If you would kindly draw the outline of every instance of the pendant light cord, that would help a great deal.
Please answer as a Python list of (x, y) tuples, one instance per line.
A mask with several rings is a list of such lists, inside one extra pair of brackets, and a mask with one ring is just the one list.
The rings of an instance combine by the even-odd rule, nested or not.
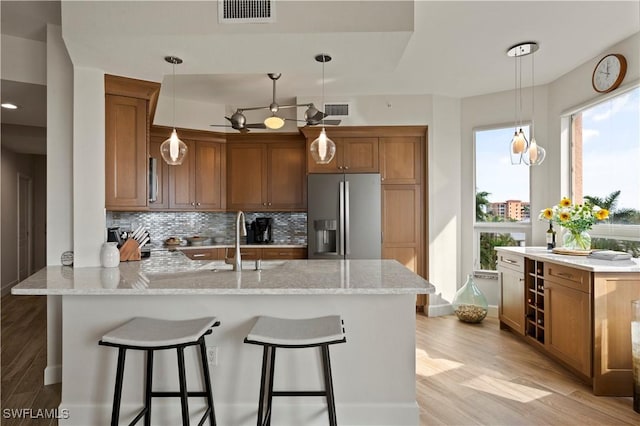
[(173, 82), (172, 86), (173, 96), (173, 127), (175, 131), (175, 62), (172, 63), (173, 71)]
[(531, 125), (530, 134), (530, 140), (534, 140), (534, 128), (535, 110), (534, 105), (535, 87), (534, 74), (535, 76), (534, 69), (534, 57), (535, 53), (533, 51), (531, 55), (532, 67), (532, 76), (531, 78), (532, 82), (531, 86), (532, 94), (531, 96), (532, 100)]
[(518, 90), (517, 67), (517, 57), (518, 56), (514, 57), (514, 131), (517, 132), (518, 128)]
[(322, 121), (322, 128), (324, 131), (325, 120), (326, 114), (324, 110), (326, 110), (325, 101), (325, 59), (326, 57), (324, 53), (322, 55), (322, 102), (323, 106), (322, 107), (323, 109), (322, 114), (323, 112)]

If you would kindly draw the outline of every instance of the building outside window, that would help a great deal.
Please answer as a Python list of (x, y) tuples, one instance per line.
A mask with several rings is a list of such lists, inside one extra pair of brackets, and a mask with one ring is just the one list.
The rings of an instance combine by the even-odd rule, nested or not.
[[(525, 165), (515, 166), (510, 163), (509, 144), (515, 130), (511, 127), (506, 127), (475, 129), (474, 134), (475, 158), (475, 185), (476, 189), (474, 235), (474, 270), (495, 271), (497, 258), (494, 246), (524, 246), (530, 241), (531, 229), (530, 188), (529, 167)], [(529, 126), (522, 126), (527, 140), (529, 139)]]
[(572, 114), (571, 119), (572, 128), (571, 145), (572, 195), (574, 202), (581, 203), (586, 201), (610, 210), (609, 220), (594, 226), (590, 233), (592, 237), (592, 248), (600, 248), (626, 251), (632, 253), (637, 258), (640, 254), (640, 87), (636, 87)]

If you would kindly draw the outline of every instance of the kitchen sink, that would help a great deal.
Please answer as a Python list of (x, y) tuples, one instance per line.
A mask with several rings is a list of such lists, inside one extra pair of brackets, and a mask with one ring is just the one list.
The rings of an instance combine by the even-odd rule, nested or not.
[[(198, 269), (201, 270), (210, 270), (214, 272), (229, 271), (233, 270), (233, 264), (226, 264), (223, 260), (218, 260), (207, 263)], [(287, 261), (279, 260), (261, 260), (260, 270), (267, 270), (275, 268), (283, 265)], [(252, 260), (243, 260), (242, 263), (242, 272), (255, 272), (256, 261)]]

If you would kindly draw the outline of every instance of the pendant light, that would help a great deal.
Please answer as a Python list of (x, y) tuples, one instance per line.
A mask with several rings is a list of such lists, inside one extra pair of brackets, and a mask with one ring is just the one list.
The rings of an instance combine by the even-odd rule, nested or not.
[[(514, 135), (510, 144), (510, 155), (511, 163), (515, 165), (520, 164), (523, 162), (527, 165), (538, 165), (543, 162), (546, 154), (545, 150), (537, 144), (534, 135), (534, 94), (535, 90), (534, 83), (534, 66), (533, 55), (539, 48), (538, 44), (534, 42), (523, 42), (510, 47), (507, 51), (507, 56), (515, 58), (515, 87), (514, 92), (515, 103), (514, 108), (515, 112)], [(532, 96), (532, 114), (530, 130), (530, 141), (527, 141), (522, 128), (522, 56), (532, 55), (532, 82), (531, 86)]]
[[(335, 155), (336, 149), (336, 145), (326, 134), (324, 123), (324, 115), (323, 113), (321, 134), (310, 144), (310, 150), (312, 157), (317, 164), (327, 164), (331, 162)], [(318, 62), (322, 62), (322, 103), (324, 108), (325, 93), (324, 86), (325, 85), (324, 64), (332, 59), (329, 55), (323, 53), (316, 56), (315, 59)]]
[(532, 78), (531, 87), (532, 95), (531, 93), (532, 105), (530, 136), (530, 142), (528, 150), (523, 157), (524, 163), (530, 166), (539, 165), (544, 161), (546, 154), (545, 149), (537, 144), (534, 133), (535, 133), (535, 105), (534, 98), (535, 90), (534, 77), (535, 73), (534, 62), (534, 54), (537, 48), (532, 51), (531, 60), (531, 74)]
[(173, 88), (173, 129), (170, 137), (161, 144), (160, 149), (161, 155), (165, 162), (170, 165), (181, 165), (186, 157), (187, 151), (187, 147), (185, 143), (179, 139), (175, 127), (175, 65), (184, 62), (180, 58), (173, 56), (168, 56), (164, 58), (166, 62), (173, 64), (173, 80), (172, 84)]

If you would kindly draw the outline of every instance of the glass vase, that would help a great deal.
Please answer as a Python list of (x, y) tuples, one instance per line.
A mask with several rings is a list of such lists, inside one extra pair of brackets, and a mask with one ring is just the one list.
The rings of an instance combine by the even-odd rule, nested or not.
[(563, 246), (565, 249), (576, 250), (590, 250), (591, 246), (591, 238), (589, 234), (585, 231), (574, 231), (568, 230), (563, 237)]
[(486, 317), (488, 309), (488, 304), (486, 298), (480, 289), (476, 285), (471, 274), (468, 274), (466, 282), (457, 292), (452, 303), (454, 312), (460, 321), (471, 323), (479, 323)]

